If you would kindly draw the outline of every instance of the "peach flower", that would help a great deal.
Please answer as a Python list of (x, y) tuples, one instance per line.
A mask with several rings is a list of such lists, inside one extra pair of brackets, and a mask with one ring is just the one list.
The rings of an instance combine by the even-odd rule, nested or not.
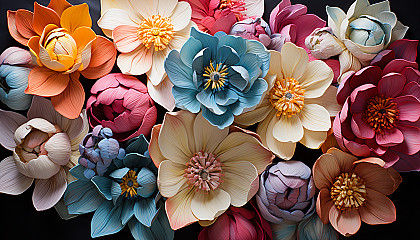
[(344, 152), (335, 148), (330, 148), (326, 153), (320, 156), (313, 166), (313, 175), (316, 187), (320, 190), (317, 200), (316, 207), (317, 213), (324, 224), (330, 223), (338, 232), (345, 236), (354, 235), (359, 229), (362, 221), (369, 224), (387, 224), (396, 221), (396, 210), (394, 205), (390, 199), (385, 196), (394, 192), (402, 180), (399, 174), (392, 168), (383, 168), (385, 162), (379, 158), (372, 157), (359, 160), (354, 156)]

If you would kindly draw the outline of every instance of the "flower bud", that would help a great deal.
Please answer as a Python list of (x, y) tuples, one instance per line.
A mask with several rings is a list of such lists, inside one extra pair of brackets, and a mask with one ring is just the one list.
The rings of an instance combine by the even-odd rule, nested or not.
[(311, 54), (318, 59), (327, 59), (333, 56), (339, 55), (345, 48), (342, 42), (337, 39), (331, 32), (331, 28), (318, 28), (310, 35), (305, 39), (305, 44), (308, 49), (311, 50)]
[(365, 16), (357, 19), (350, 23), (350, 32), (349, 39), (358, 44), (364, 46), (375, 46), (380, 44), (384, 42), (385, 34), (384, 29), (383, 31), (384, 26), (381, 22), (371, 17)]

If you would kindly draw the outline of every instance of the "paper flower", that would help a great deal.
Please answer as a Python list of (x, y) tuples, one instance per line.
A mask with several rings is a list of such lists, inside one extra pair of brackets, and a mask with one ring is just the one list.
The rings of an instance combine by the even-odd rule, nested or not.
[(291, 42), (296, 44), (297, 46), (305, 48), (305, 38), (313, 32), (317, 28), (325, 27), (325, 22), (317, 16), (313, 14), (307, 14), (307, 8), (305, 5), (299, 4), (292, 5), (290, 0), (283, 0), (274, 8), (270, 15), (269, 27), (262, 19), (248, 19), (235, 23), (230, 30), (230, 34), (236, 35), (248, 39), (252, 39), (259, 40), (267, 49), (272, 50), (280, 51), (285, 42)]
[(180, 49), (188, 38), (191, 27), (196, 25), (191, 20), (191, 8), (188, 3), (175, 0), (162, 1), (156, 0), (124, 0), (118, 1), (102, 0), (102, 17), (98, 20), (98, 24), (107, 36), (113, 39), (117, 48), (121, 53), (118, 57), (117, 64), (123, 74), (140, 75), (146, 73), (148, 78), (148, 87), (151, 97), (158, 103), (167, 109), (172, 111), (174, 107), (174, 101), (171, 95), (170, 90), (172, 86), (166, 75), (163, 64), (165, 58), (172, 49)]
[[(377, 66), (369, 66), (343, 79), (337, 94), (338, 103), (344, 105), (334, 121), (334, 133), (341, 148), (361, 157), (378, 156), (386, 162), (386, 167), (392, 166), (399, 171), (406, 171), (419, 170), (418, 152), (420, 151), (420, 145), (418, 138), (420, 131), (419, 125), (420, 119), (420, 96), (418, 92), (420, 75), (417, 63), (402, 59), (394, 59), (385, 65), (383, 69)], [(384, 59), (376, 63), (380, 65), (382, 61), (388, 62)]]
[(405, 60), (411, 62), (415, 62), (417, 57), (417, 48), (419, 40), (414, 40), (402, 39), (394, 42), (385, 50), (378, 53), (375, 57), (370, 63), (370, 65), (380, 67), (384, 69), (386, 65), (395, 59), (400, 59)]
[(256, 196), (257, 203), (263, 217), (268, 221), (273, 223), (280, 224), (285, 220), (296, 221), (300, 221), (308, 217), (313, 211), (315, 205), (314, 196), (316, 191), (311, 174), (311, 169), (302, 162), (290, 160), (292, 161), (282, 161), (266, 169), (264, 173), (260, 175), (260, 186)]
[(305, 45), (311, 52), (312, 56), (318, 59), (328, 59), (334, 56), (341, 54), (346, 48), (344, 44), (334, 36), (330, 27), (319, 28), (314, 30), (314, 32), (305, 39)]
[(4, 103), (10, 108), (16, 110), (25, 110), (29, 108), (32, 100), (32, 95), (25, 94), (24, 91), (28, 84), (28, 77), (31, 70), (31, 55), (29, 51), (16, 47), (8, 47), (0, 56), (0, 100)]
[(262, 17), (264, 9), (264, 0), (184, 0), (192, 6), (192, 19), (197, 25), (200, 30), (213, 35), (218, 32), (221, 31), (228, 33), (234, 23), (238, 21), (241, 21), (250, 17)]
[(214, 36), (192, 29), (190, 38), (179, 52), (172, 50), (165, 61), (165, 70), (174, 86), (172, 92), (175, 99), (176, 106), (197, 114), (201, 109), (204, 117), (212, 124), (222, 129), (232, 124), (235, 116), (244, 112), (257, 105), (260, 101), (263, 94), (267, 89), (267, 84), (263, 78), (269, 69), (270, 54), (261, 43), (233, 36), (220, 32)]
[(309, 56), (304, 49), (296, 46), (292, 43), (285, 43), (281, 53), (275, 51), (271, 51), (271, 56), (270, 69), (266, 77), (269, 87), (262, 101), (255, 110), (240, 115), (235, 118), (236, 123), (243, 126), (248, 126), (261, 122), (258, 126), (257, 132), (261, 137), (263, 144), (279, 157), (288, 160), (293, 156), (297, 141), (310, 148), (319, 148), (325, 140), (327, 136), (327, 132), (331, 126), (330, 116), (334, 116), (339, 111), (340, 107), (335, 101), (336, 87), (330, 86), (334, 74), (330, 67), (322, 61), (316, 60), (308, 63)]
[(89, 79), (94, 79), (104, 76), (110, 72), (114, 64), (116, 56), (116, 51), (113, 43), (101, 36), (97, 36), (91, 28), (92, 23), (89, 13), (89, 9), (86, 3), (73, 6), (64, 0), (52, 0), (47, 7), (34, 3), (34, 12), (20, 9), (16, 11), (8, 11), (8, 24), (11, 35), (20, 43), (29, 47), (32, 54), (36, 57), (38, 66), (29, 73), (28, 86), (24, 93), (47, 97), (51, 97), (51, 101), (54, 107), (59, 113), (68, 118), (73, 119), (79, 116), (84, 104), (85, 96), (83, 87), (79, 81), (80, 74)]
[(332, 32), (345, 46), (344, 50), (340, 55), (341, 75), (350, 70), (357, 71), (361, 69), (362, 65), (366, 66), (379, 52), (387, 48), (392, 42), (403, 38), (408, 28), (398, 21), (396, 16), (390, 9), (389, 1), (385, 1), (377, 3), (371, 5), (367, 0), (356, 0), (349, 9), (347, 13), (337, 7), (331, 7), (327, 6), (328, 22), (328, 26), (331, 27)]
[(99, 125), (109, 128), (113, 131), (113, 137), (119, 141), (124, 141), (131, 138), (139, 136), (141, 134), (148, 136), (157, 118), (157, 110), (147, 91), (146, 86), (135, 77), (124, 75), (120, 73), (112, 73), (100, 79), (92, 86), (91, 91), (92, 95), (87, 102), (87, 111), (89, 122), (92, 127)]
[(214, 239), (235, 240), (241, 240), (245, 239), (252, 240), (271, 240), (272, 238), (271, 229), (269, 224), (259, 213), (254, 202), (251, 200), (248, 208), (242, 207), (238, 208), (233, 206), (220, 216), (217, 219), (213, 224), (203, 229), (199, 235), (198, 240), (210, 240)]
[(86, 135), (82, 142), (79, 146), (79, 151), (81, 155), (79, 159), (79, 163), (87, 169), (83, 173), (86, 179), (90, 179), (96, 175), (103, 176), (107, 170), (113, 160), (117, 158), (121, 160), (125, 155), (125, 150), (119, 146), (119, 143), (116, 139), (112, 138), (113, 134), (112, 130), (109, 128), (105, 128), (100, 125), (94, 127), (92, 132)]
[(69, 169), (76, 165), (79, 156), (78, 149), (78, 145), (88, 130), (88, 124), (84, 112), (76, 119), (70, 120), (62, 116), (55, 111), (50, 101), (39, 97), (34, 97), (30, 108), (28, 112), (28, 118), (17, 113), (0, 110), (0, 144), (7, 149), (13, 151), (13, 156), (8, 157), (0, 162), (0, 192), (13, 195), (18, 195), (26, 191), (32, 184), (35, 180), (35, 185), (32, 197), (33, 204), (36, 210), (40, 211), (48, 209), (54, 206), (60, 199), (66, 190), (68, 178), (67, 173)]
[(158, 180), (159, 189), (162, 196), (168, 198), (165, 203), (166, 211), (171, 227), (175, 230), (200, 220), (213, 220), (227, 210), (231, 204), (236, 207), (243, 206), (256, 193), (258, 186), (254, 182), (258, 176), (272, 160), (273, 156), (269, 150), (262, 146), (260, 142), (253, 133), (247, 133), (236, 127), (221, 129), (213, 126), (204, 119), (201, 113), (197, 115), (182, 110), (178, 112), (166, 113), (163, 124), (157, 125), (153, 128), (149, 152), (154, 164), (159, 167)]
[(341, 235), (348, 236), (354, 234), (359, 230), (362, 221), (369, 224), (386, 224), (395, 221), (396, 217), (396, 210), (394, 204), (386, 196), (395, 191), (402, 179), (398, 173), (392, 168), (384, 168), (385, 163), (382, 159), (372, 157), (359, 160), (354, 156), (339, 150), (335, 148), (331, 148), (316, 161), (312, 169), (315, 185), (320, 191), (317, 198), (316, 209), (317, 213), (324, 224), (330, 223)]
[[(144, 136), (140, 135), (139, 137), (129, 140), (125, 149), (126, 154), (123, 158), (115, 157), (106, 169), (106, 173), (101, 175), (97, 174), (91, 178), (86, 178), (86, 172), (91, 168), (85, 168), (83, 162), (83, 157), (79, 161), (80, 164), (70, 170), (70, 173), (79, 179), (70, 183), (63, 199), (67, 207), (70, 214), (82, 214), (95, 211), (91, 224), (91, 233), (92, 237), (97, 237), (116, 233), (120, 231), (124, 226), (128, 225), (132, 234), (135, 239), (155, 239), (162, 240), (173, 239), (174, 233), (171, 229), (167, 218), (164, 213), (162, 200), (157, 189), (156, 180), (157, 170), (147, 153), (148, 149), (148, 143)], [(104, 128), (100, 130), (100, 134), (107, 135), (113, 134), (109, 129)], [(100, 127), (96, 127), (91, 134), (93, 138)], [(98, 163), (95, 170), (99, 172)], [(105, 139), (112, 141), (112, 138), (103, 138)], [(108, 148), (111, 154), (112, 148)], [(118, 156), (123, 152), (120, 150)]]

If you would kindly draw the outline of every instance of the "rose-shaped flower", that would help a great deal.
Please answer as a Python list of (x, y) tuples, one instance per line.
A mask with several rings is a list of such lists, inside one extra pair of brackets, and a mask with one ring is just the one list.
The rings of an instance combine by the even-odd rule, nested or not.
[(13, 151), (13, 156), (7, 158), (0, 162), (0, 192), (15, 195), (19, 195), (25, 191), (31, 186), (33, 181), (36, 180), (32, 200), (35, 207), (39, 211), (48, 209), (52, 207), (59, 201), (67, 187), (67, 181), (71, 179), (67, 175), (68, 170), (77, 164), (77, 160), (79, 156), (78, 149), (78, 145), (88, 130), (88, 125), (86, 117), (84, 113), (76, 119), (70, 120), (62, 116), (55, 111), (50, 101), (39, 97), (34, 97), (32, 104), (28, 112), (28, 118), (16, 113), (1, 110), (0, 119), (0, 143), (7, 149)]
[(234, 23), (250, 17), (262, 17), (264, 9), (264, 1), (260, 0), (182, 0), (189, 3), (192, 8), (192, 19), (197, 25), (200, 30), (213, 35), (218, 32), (221, 31), (228, 33)]
[(120, 73), (112, 73), (100, 79), (92, 86), (91, 91), (92, 95), (87, 102), (87, 114), (91, 127), (98, 125), (109, 128), (113, 131), (113, 137), (119, 141), (124, 141), (131, 138), (139, 136), (141, 134), (148, 136), (152, 128), (156, 121), (157, 115), (157, 110), (153, 101), (148, 94), (146, 86), (136, 78), (132, 76), (128, 76)]
[(163, 123), (153, 128), (149, 152), (156, 166), (159, 166), (158, 185), (162, 196), (166, 197), (166, 211), (172, 229), (178, 229), (194, 222), (203, 220), (212, 221), (228, 209), (231, 204), (236, 207), (244, 206), (258, 189), (258, 176), (272, 160), (274, 157), (269, 150), (262, 146), (256, 134), (233, 126), (229, 128), (220, 129), (212, 125), (200, 114), (196, 115), (187, 111), (182, 110), (178, 112), (166, 113)]
[(96, 175), (102, 176), (107, 170), (111, 163), (115, 158), (122, 159), (125, 155), (125, 150), (119, 146), (119, 143), (116, 139), (112, 138), (113, 134), (112, 130), (109, 128), (103, 128), (100, 124), (94, 127), (92, 132), (86, 135), (82, 142), (79, 146), (79, 151), (81, 155), (79, 159), (79, 163), (87, 169), (84, 172), (84, 176), (89, 179)]
[(165, 61), (165, 68), (170, 80), (174, 85), (172, 90), (175, 100), (176, 106), (197, 114), (201, 109), (204, 117), (212, 124), (222, 129), (232, 124), (235, 116), (257, 105), (260, 101), (263, 94), (267, 89), (267, 83), (263, 78), (269, 69), (270, 54), (260, 42), (249, 40), (219, 32), (215, 37), (202, 32), (193, 28), (189, 39), (184, 45), (180, 52), (172, 50)]
[[(420, 145), (417, 139), (420, 133), (419, 125), (420, 121), (420, 97), (418, 89), (420, 88), (420, 74), (417, 63), (401, 59), (395, 59), (387, 63), (383, 69), (377, 66), (368, 66), (355, 73), (351, 74), (342, 80), (337, 95), (337, 103), (344, 105), (334, 121), (334, 133), (341, 148), (346, 150), (357, 156), (363, 157), (374, 156), (381, 157), (386, 163), (386, 167), (392, 166), (399, 171), (406, 171), (419, 170), (418, 152), (420, 151)], [(387, 62), (385, 58), (376, 63)]]
[(383, 168), (385, 163), (382, 159), (372, 157), (359, 160), (356, 157), (332, 147), (316, 161), (313, 167), (313, 174), (315, 185), (320, 191), (318, 195), (316, 206), (316, 211), (321, 220), (324, 224), (330, 223), (341, 235), (348, 236), (354, 234), (359, 230), (362, 221), (369, 224), (385, 224), (390, 223), (396, 220), (396, 210), (394, 205), (390, 199), (385, 196), (394, 192), (402, 180), (398, 172), (391, 168)]
[(335, 115), (340, 109), (335, 99), (337, 88), (331, 85), (334, 75), (332, 70), (325, 62), (318, 60), (309, 62), (309, 57), (306, 51), (302, 48), (298, 47), (292, 43), (286, 43), (283, 48), (281, 53), (271, 50), (270, 68), (268, 74), (265, 78), (269, 85), (268, 90), (260, 103), (254, 110), (247, 112), (235, 117), (235, 122), (242, 126), (249, 126), (254, 124), (260, 122), (257, 128), (257, 132), (261, 137), (263, 144), (279, 157), (287, 160), (293, 157), (297, 141), (310, 148), (318, 149), (327, 137), (327, 133), (331, 126), (331, 122), (330, 117)]
[(64, 0), (51, 0), (47, 8), (34, 2), (34, 13), (24, 10), (8, 11), (8, 24), (11, 35), (19, 42), (29, 47), (32, 54), (36, 57), (38, 66), (29, 73), (28, 86), (24, 93), (47, 97), (51, 97), (51, 101), (54, 107), (59, 113), (68, 118), (73, 119), (79, 116), (84, 104), (85, 96), (83, 87), (79, 81), (80, 74), (89, 79), (94, 79), (104, 76), (110, 72), (114, 64), (116, 56), (116, 50), (112, 42), (101, 36), (97, 36), (91, 28), (92, 23), (89, 13), (89, 8), (86, 3), (73, 6)]
[(309, 216), (314, 208), (314, 196), (316, 191), (311, 174), (311, 169), (302, 162), (290, 160), (292, 161), (282, 161), (268, 168), (260, 177), (260, 186), (256, 197), (257, 203), (262, 215), (267, 221), (278, 224), (282, 223), (283, 220), (300, 221)]
[(272, 236), (270, 226), (269, 224), (259, 213), (255, 203), (251, 200), (248, 205), (239, 208), (231, 206), (225, 213), (218, 217), (216, 221), (211, 225), (204, 228), (199, 235), (198, 240), (210, 240), (214, 239), (235, 240), (271, 240)]
[[(97, 237), (112, 234), (120, 231), (124, 226), (128, 225), (132, 234), (135, 239), (155, 239), (162, 240), (173, 239), (174, 233), (171, 229), (167, 218), (164, 212), (162, 199), (157, 189), (156, 181), (157, 169), (151, 160), (148, 154), (148, 143), (143, 134), (141, 136), (128, 140), (125, 150), (119, 151), (127, 153), (123, 158), (115, 157), (107, 168), (105, 174), (99, 175), (100, 170), (97, 165), (93, 169), (84, 167), (82, 161), (78, 160), (80, 164), (71, 169), (70, 173), (79, 180), (70, 183), (66, 192), (63, 198), (65, 204), (70, 214), (82, 214), (95, 211), (92, 218), (91, 229), (91, 237)], [(108, 136), (112, 135), (112, 131), (105, 128), (96, 127), (86, 138), (94, 138), (99, 130), (99, 135), (105, 135), (101, 141), (108, 140), (112, 140)], [(85, 172), (92, 170), (95, 172), (95, 176), (87, 178)]]
[(32, 95), (26, 94), (24, 92), (28, 84), (28, 77), (32, 66), (30, 65), (32, 61), (30, 52), (26, 50), (16, 47), (8, 47), (0, 56), (0, 100), (4, 103), (10, 108), (16, 110), (25, 110), (29, 108), (32, 100)]
[(340, 56), (341, 74), (350, 70), (359, 71), (362, 65), (368, 65), (371, 60), (381, 51), (387, 48), (392, 42), (403, 38), (408, 28), (398, 21), (396, 16), (390, 9), (389, 1), (380, 2), (372, 5), (366, 0), (356, 0), (349, 9), (347, 13), (337, 7), (331, 7), (327, 6), (328, 22), (328, 26), (332, 28), (332, 33), (344, 44), (346, 48)]

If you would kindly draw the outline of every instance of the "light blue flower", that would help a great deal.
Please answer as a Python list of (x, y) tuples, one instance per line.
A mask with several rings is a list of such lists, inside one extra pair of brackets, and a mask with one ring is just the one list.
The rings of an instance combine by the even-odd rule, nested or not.
[(384, 42), (388, 42), (391, 36), (392, 30), (391, 25), (387, 23), (383, 23), (377, 19), (370, 16), (362, 16), (350, 23), (350, 34), (349, 39), (358, 44), (365, 46), (375, 46), (380, 44)]
[(15, 66), (3, 64), (0, 67), (0, 100), (10, 108), (14, 110), (25, 110), (29, 108), (32, 100), (32, 95), (26, 94), (24, 92), (28, 84), (28, 77), (31, 69), (26, 67), (20, 66)]
[(180, 50), (172, 50), (165, 61), (165, 69), (171, 82), (175, 85), (172, 90), (177, 107), (196, 113), (202, 110), (204, 118), (214, 125), (222, 129), (232, 124), (235, 116), (256, 106), (260, 101), (263, 94), (269, 86), (263, 78), (267, 73), (269, 68), (270, 54), (260, 42), (253, 40), (246, 40), (240, 37), (232, 36), (219, 32), (212, 36), (192, 28), (190, 37)]
[[(91, 237), (97, 237), (112, 234), (118, 232), (127, 225), (135, 239), (158, 239), (165, 240), (174, 238), (174, 232), (170, 227), (169, 222), (165, 213), (163, 201), (156, 185), (158, 170), (150, 158), (148, 151), (148, 143), (144, 136), (140, 135), (139, 137), (129, 140), (125, 149), (126, 155), (122, 158), (117, 157), (113, 159), (103, 175), (96, 175), (91, 178), (87, 178), (85, 172), (87, 168), (80, 164), (71, 169), (70, 174), (79, 179), (70, 183), (63, 198), (68, 210), (69, 214), (81, 214), (95, 211), (91, 224)], [(97, 171), (94, 167), (91, 171)], [(111, 137), (110, 133), (106, 133)]]

